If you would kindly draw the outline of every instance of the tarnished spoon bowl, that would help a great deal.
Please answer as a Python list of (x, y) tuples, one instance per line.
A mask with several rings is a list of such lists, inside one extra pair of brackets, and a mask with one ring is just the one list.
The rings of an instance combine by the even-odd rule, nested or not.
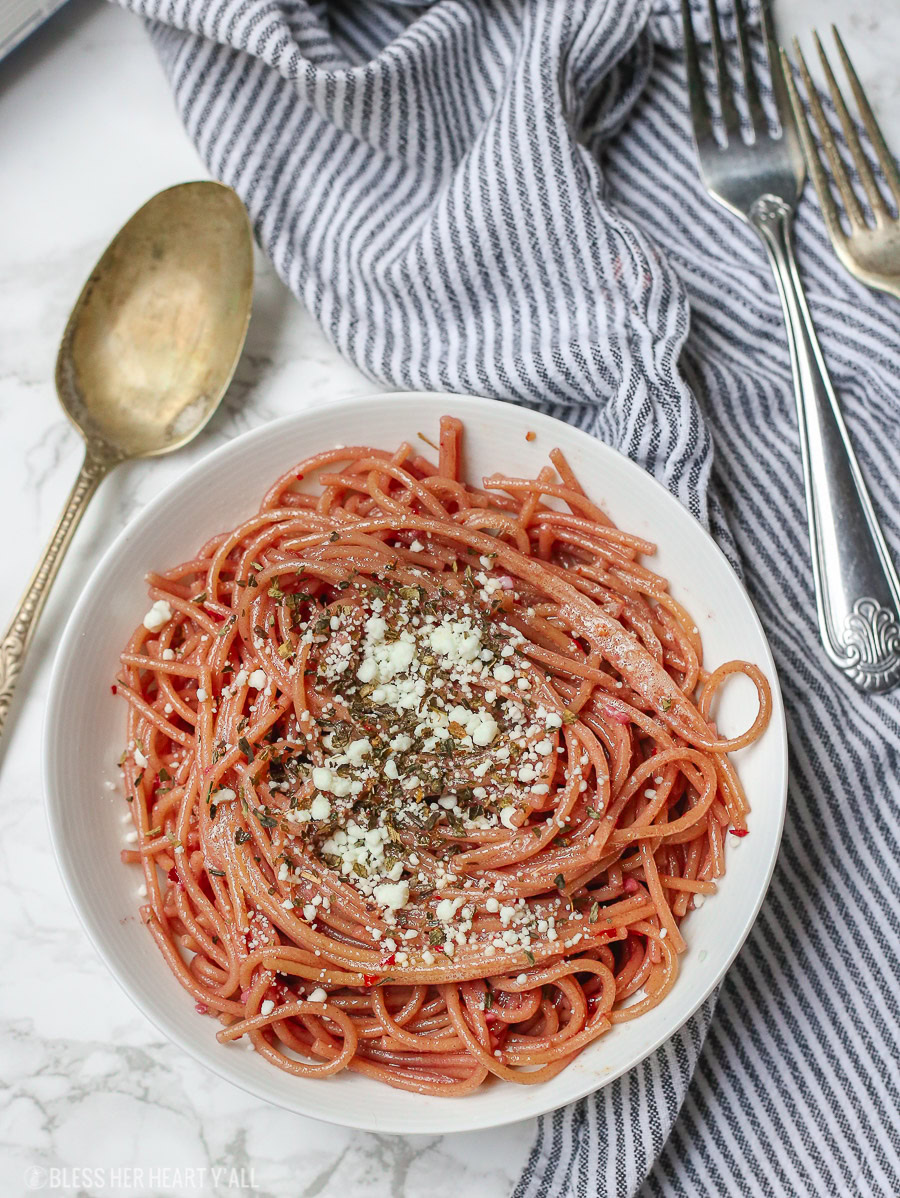
[(68, 322), (57, 359), (56, 383), (61, 404), (88, 442), (101, 441), (120, 458), (161, 454), (181, 446), (194, 436), (215, 411), (234, 372), (246, 334), (252, 295), (252, 238), (243, 204), (231, 189), (210, 181), (179, 185), (155, 196), (129, 220), (106, 250), (85, 285)]
[(183, 446), (207, 423), (223, 397), (239, 360), (250, 316), (253, 285), (252, 234), (245, 209), (234, 191), (218, 183), (202, 181), (175, 186), (154, 196), (119, 231), (91, 273), (67, 323), (57, 360), (56, 381), (60, 403), (86, 441), (85, 459), (62, 516), (0, 646), (0, 733), (4, 724), (22, 663), (48, 592), (76, 526), (99, 483), (114, 466), (127, 459), (162, 454)]

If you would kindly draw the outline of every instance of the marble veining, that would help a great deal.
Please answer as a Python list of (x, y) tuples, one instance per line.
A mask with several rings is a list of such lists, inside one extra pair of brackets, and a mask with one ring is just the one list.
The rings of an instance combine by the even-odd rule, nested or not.
[[(0, 759), (0, 923), (2, 1054), (0, 1113), (0, 1194), (52, 1191), (50, 1169), (68, 1169), (56, 1193), (191, 1194), (376, 1198), (457, 1198), (460, 1193), (492, 1198), (510, 1194), (532, 1142), (534, 1122), (490, 1132), (440, 1137), (374, 1135), (327, 1126), (268, 1106), (206, 1072), (163, 1039), (118, 989), (81, 930), (51, 858), (39, 780), (41, 724), (54, 648), (75, 594), (110, 540), (139, 508), (194, 461), (237, 433), (275, 417), (376, 387), (340, 357), (259, 256), (255, 306), (246, 351), (223, 407), (197, 442), (164, 460), (123, 465), (101, 486), (64, 564), (27, 662)], [(139, 22), (119, 9), (91, 0), (75, 0), (0, 66), (0, 160), (3, 170), (0, 230), (0, 411), (2, 418), (0, 504), (7, 515), (0, 550), (0, 620), (10, 614), (75, 478), (82, 446), (54, 399), (53, 371), (58, 339), (83, 280), (112, 233), (145, 199), (162, 187), (204, 174), (173, 109), (163, 76)], [(900, 151), (900, 81), (893, 56), (900, 41), (900, 8), (863, 0), (850, 16), (839, 0), (792, 0), (781, 22), (782, 37), (798, 31), (809, 50), (808, 28), (837, 19), (890, 142)], [(143, 1169), (143, 1180), (111, 1185), (112, 1169)], [(71, 1170), (107, 1170), (86, 1182)]]

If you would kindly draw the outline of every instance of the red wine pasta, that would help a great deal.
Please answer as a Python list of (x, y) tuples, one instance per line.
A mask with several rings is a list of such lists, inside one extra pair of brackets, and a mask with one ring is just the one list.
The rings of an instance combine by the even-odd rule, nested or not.
[[(713, 892), (725, 868), (727, 834), (746, 835), (747, 802), (728, 754), (760, 737), (771, 714), (768, 682), (754, 665), (735, 661), (706, 672), (697, 627), (643, 560), (655, 546), (614, 526), (587, 496), (559, 450), (535, 480), (492, 475), (476, 487), (462, 478), (462, 426), (445, 416), (435, 460), (406, 442), (394, 452), (343, 446), (311, 457), (276, 481), (251, 519), (206, 543), (192, 560), (149, 578), (151, 607), (125, 649), (114, 688), (129, 704), (128, 745), (121, 765), (137, 841), (122, 857), (142, 867), (147, 897), (140, 914), (171, 970), (225, 1043), (243, 1038), (273, 1064), (300, 1077), (325, 1077), (347, 1069), (423, 1094), (466, 1095), (493, 1076), (521, 1084), (536, 1084), (563, 1070), (586, 1045), (661, 1002), (677, 977), (685, 915)], [(722, 737), (713, 719), (716, 692), (735, 672), (749, 676), (759, 695), (758, 715), (743, 735)]]

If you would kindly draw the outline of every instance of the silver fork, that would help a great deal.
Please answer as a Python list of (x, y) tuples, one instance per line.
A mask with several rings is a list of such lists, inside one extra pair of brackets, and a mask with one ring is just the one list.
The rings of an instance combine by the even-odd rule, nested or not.
[(714, 137), (712, 112), (704, 88), (689, 2), (682, 0), (687, 78), (693, 127), (702, 180), (711, 196), (752, 227), (761, 238), (772, 267), (785, 318), (797, 406), (819, 630), (825, 652), (837, 668), (863, 692), (885, 691), (900, 683), (900, 586), (826, 369), (796, 265), (791, 238), (791, 219), (805, 180), (804, 160), (777, 51), (768, 0), (762, 1), (763, 34), (775, 104), (783, 134), (771, 136), (751, 61), (743, 0), (734, 0), (743, 90), (755, 140), (745, 144), (725, 57), (716, 0), (709, 0), (712, 47), (725, 143), (722, 147)]

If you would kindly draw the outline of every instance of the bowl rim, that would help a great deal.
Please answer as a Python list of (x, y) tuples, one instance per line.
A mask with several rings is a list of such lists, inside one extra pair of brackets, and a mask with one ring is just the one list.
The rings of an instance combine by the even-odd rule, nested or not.
[[(369, 394), (348, 394), (266, 422), (228, 439), (189, 466), (132, 515), (101, 556), (85, 582), (69, 614), (52, 663), (50, 688), (41, 737), (41, 773), (44, 809), (56, 863), (66, 892), (90, 943), (123, 992), (161, 1035), (219, 1078), (265, 1102), (318, 1121), (381, 1134), (455, 1134), (511, 1125), (564, 1107), (602, 1089), (639, 1065), (675, 1036), (721, 984), (752, 929), (768, 891), (779, 853), (787, 807), (788, 773), (787, 726), (779, 677), (768, 639), (750, 596), (722, 549), (703, 525), (660, 481), (619, 450), (564, 420), (506, 400), (452, 392), (391, 390)], [(496, 1086), (497, 1108), (488, 1124), (482, 1111), (467, 1113), (466, 1102), (450, 1099), (457, 1114), (450, 1128), (435, 1120), (410, 1132), (395, 1119), (373, 1119), (355, 1112), (341, 1118), (277, 1096), (251, 1079), (236, 1078), (230, 1069), (227, 1052), (209, 1059), (190, 1039), (164, 1024), (155, 1004), (127, 983), (103, 943), (102, 930), (94, 927), (76, 897), (78, 873), (68, 855), (59, 822), (60, 800), (54, 794), (51, 776), (56, 707), (62, 703), (62, 688), (55, 685), (78, 638), (80, 623), (96, 586), (122, 548), (142, 526), (151, 522), (173, 493), (217, 465), (220, 459), (243, 452), (256, 442), (326, 411), (336, 419), (361, 408), (397, 400), (450, 405), (464, 402), (486, 410), (501, 404), (520, 412), (526, 421), (549, 429), (560, 425), (596, 453), (614, 455), (640, 486), (654, 489), (667, 505), (674, 502), (726, 568), (748, 607), (765, 659), (765, 668), (772, 692), (772, 720), (766, 735), (775, 733), (777, 774), (771, 789), (778, 800), (777, 827), (755, 901), (747, 911), (723, 965), (699, 987), (685, 1014), (648, 1041), (630, 1063), (610, 1068), (604, 1076), (588, 1075), (563, 1099), (535, 1103), (532, 1111), (505, 1111), (502, 1098), (505, 1088)], [(527, 1087), (528, 1092), (539, 1095), (544, 1087)]]

